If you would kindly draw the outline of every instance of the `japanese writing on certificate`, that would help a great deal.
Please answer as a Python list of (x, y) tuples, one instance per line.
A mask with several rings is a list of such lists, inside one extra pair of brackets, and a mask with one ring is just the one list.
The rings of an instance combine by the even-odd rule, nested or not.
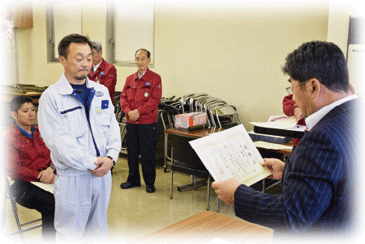
[(234, 178), (245, 184), (250, 185), (270, 175), (270, 171), (262, 166), (260, 163), (263, 159), (254, 145), (247, 132), (242, 125), (239, 125), (218, 133), (213, 134), (209, 136), (192, 141), (190, 143), (208, 170), (216, 181), (222, 181), (227, 179)]
[(239, 180), (250, 177), (254, 176), (256, 172), (255, 166), (258, 162), (247, 146), (244, 141), (239, 139), (238, 137), (233, 140), (213, 148), (208, 149), (210, 154), (211, 154), (213, 162), (215, 166), (222, 178), (226, 178), (226, 173), (229, 178), (235, 178)]

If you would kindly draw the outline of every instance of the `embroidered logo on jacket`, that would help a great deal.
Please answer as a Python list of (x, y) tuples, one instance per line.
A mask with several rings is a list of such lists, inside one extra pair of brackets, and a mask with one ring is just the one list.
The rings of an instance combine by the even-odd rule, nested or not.
[(98, 97), (100, 97), (104, 95), (101, 91), (98, 91), (94, 94)]

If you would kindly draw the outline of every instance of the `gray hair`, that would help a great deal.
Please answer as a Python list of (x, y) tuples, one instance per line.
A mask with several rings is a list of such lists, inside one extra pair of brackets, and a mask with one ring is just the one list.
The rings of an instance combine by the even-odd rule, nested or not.
[(101, 49), (102, 51), (102, 46), (100, 41), (94, 40), (92, 42), (92, 48), (96, 50), (98, 53)]

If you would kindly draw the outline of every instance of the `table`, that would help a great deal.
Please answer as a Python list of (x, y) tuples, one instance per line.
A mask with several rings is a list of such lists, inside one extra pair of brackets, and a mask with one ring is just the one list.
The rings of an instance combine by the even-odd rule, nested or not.
[[(279, 153), (285, 155), (290, 155), (292, 151), (292, 149), (277, 149), (279, 150), (270, 149), (262, 147), (256, 147), (264, 150), (265, 150)], [(284, 144), (281, 144), (285, 146), (293, 147), (293, 144), (291, 140), (290, 142), (288, 142)]]
[[(167, 168), (168, 150), (168, 134), (175, 134), (187, 136), (191, 137), (200, 138), (209, 135), (209, 134), (219, 132), (225, 129), (220, 128), (210, 128), (202, 130), (195, 131), (191, 131), (173, 128), (164, 130), (164, 172), (168, 172)], [(263, 157), (274, 158), (278, 158), (284, 160), (285, 157), (291, 153), (292, 149), (281, 149), (277, 150), (262, 148), (257, 147)], [(280, 181), (267, 179), (263, 179), (262, 182), (256, 183), (258, 184), (254, 188), (258, 190), (264, 191), (280, 183)], [(194, 186), (194, 183), (193, 183), (177, 187), (179, 191), (182, 191), (190, 189)], [(199, 180), (196, 184), (200, 186), (205, 184), (205, 180)], [(291, 141), (283, 145), (289, 146), (293, 146)]]
[(2, 99), (7, 102), (10, 102), (12, 98), (16, 96), (25, 95), (31, 98), (32, 98), (33, 105), (34, 104), (38, 104), (40, 96), (43, 94), (39, 92), (34, 92), (24, 93), (26, 94), (22, 93), (6, 92), (4, 93), (2, 93)]
[[(220, 128), (211, 128), (202, 130), (194, 131), (190, 131), (179, 129), (173, 128), (168, 129), (164, 130), (164, 172), (167, 172), (168, 144), (168, 134), (176, 134), (183, 135), (191, 137), (200, 138), (209, 135), (209, 134), (219, 132), (225, 129)], [(264, 148), (260, 148), (260, 149), (279, 153), (284, 155), (288, 155), (290, 154), (292, 150), (290, 149), (285, 149), (273, 150)], [(283, 145), (289, 146), (293, 146), (292, 142), (291, 141)]]
[(195, 131), (191, 131), (173, 128), (168, 129), (164, 130), (164, 172), (167, 172), (168, 144), (168, 134), (176, 134), (183, 135), (191, 137), (200, 138), (209, 135), (209, 134), (218, 132), (223, 130), (225, 129), (219, 128), (211, 128)]
[(193, 216), (145, 236), (132, 242), (135, 243), (207, 243), (217, 238), (230, 243), (272, 243), (274, 230), (241, 220), (235, 219), (218, 213), (206, 211)]

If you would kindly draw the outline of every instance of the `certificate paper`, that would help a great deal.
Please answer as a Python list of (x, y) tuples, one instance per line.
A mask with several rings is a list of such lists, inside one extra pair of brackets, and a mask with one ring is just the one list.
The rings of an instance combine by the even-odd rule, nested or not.
[(189, 142), (199, 157), (214, 179), (216, 181), (223, 181), (231, 178), (235, 178), (243, 184), (249, 186), (269, 176), (271, 173), (268, 169), (260, 164), (263, 160), (261, 156), (247, 132), (242, 124), (236, 126), (218, 133), (214, 133), (202, 138), (191, 141)]

